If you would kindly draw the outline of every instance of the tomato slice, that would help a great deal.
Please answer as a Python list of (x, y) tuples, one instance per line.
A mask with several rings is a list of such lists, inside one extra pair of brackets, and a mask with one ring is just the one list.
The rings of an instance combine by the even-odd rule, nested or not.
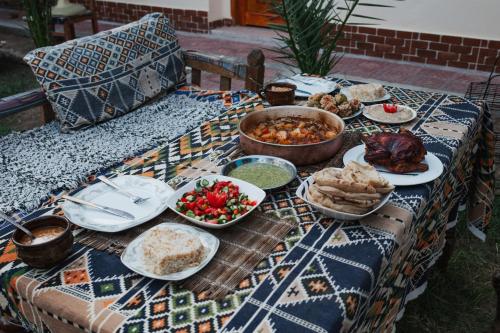
[(396, 113), (397, 111), (397, 106), (394, 104), (383, 104), (384, 111), (387, 113)]

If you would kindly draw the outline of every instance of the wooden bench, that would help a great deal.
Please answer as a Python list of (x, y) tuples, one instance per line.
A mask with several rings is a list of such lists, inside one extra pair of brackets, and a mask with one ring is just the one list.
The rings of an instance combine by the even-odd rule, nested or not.
[[(230, 57), (206, 54), (191, 50), (183, 51), (183, 56), (186, 66), (191, 68), (191, 84), (201, 87), (201, 72), (207, 72), (220, 75), (220, 90), (231, 90), (232, 79), (245, 81), (245, 89), (257, 92), (262, 88), (264, 79), (265, 67), (264, 63), (265, 59), (263, 52), (257, 49), (252, 51), (248, 54), (246, 63)], [(45, 96), (44, 92), (40, 89), (33, 90), (0, 99), (0, 119), (19, 112), (23, 112), (34, 111), (43, 113), (43, 120), (45, 123), (53, 120), (55, 115)]]

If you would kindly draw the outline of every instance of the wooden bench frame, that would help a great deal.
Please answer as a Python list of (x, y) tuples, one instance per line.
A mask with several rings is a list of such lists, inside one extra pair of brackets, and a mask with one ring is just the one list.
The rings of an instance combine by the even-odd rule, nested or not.
[[(265, 68), (264, 62), (265, 58), (261, 50), (255, 49), (248, 54), (246, 64), (232, 57), (212, 55), (190, 50), (183, 52), (183, 56), (186, 66), (192, 68), (191, 81), (193, 85), (201, 86), (201, 73), (202, 71), (220, 75), (220, 90), (231, 90), (231, 83), (233, 79), (245, 81), (245, 89), (257, 92), (262, 88), (264, 80)], [(44, 93), (41, 89), (36, 89), (0, 99), (0, 119), (20, 112), (29, 111), (33, 111), (41, 107), (43, 110), (43, 121), (46, 123), (54, 119), (55, 115)]]

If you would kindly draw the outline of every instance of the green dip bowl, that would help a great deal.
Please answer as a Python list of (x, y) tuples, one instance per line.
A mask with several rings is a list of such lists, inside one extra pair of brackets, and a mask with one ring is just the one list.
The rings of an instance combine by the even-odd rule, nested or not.
[(249, 155), (234, 160), (230, 162), (224, 166), (221, 172), (222, 175), (237, 178), (252, 183), (249, 179), (240, 178), (230, 173), (234, 170), (245, 165), (250, 164), (260, 164), (269, 165), (280, 168), (286, 171), (290, 175), (287, 179), (275, 184), (267, 186), (262, 186), (259, 184), (253, 184), (264, 190), (268, 191), (275, 190), (281, 188), (285, 186), (295, 179), (297, 175), (297, 170), (295, 166), (290, 162), (284, 159), (271, 156), (261, 155)]

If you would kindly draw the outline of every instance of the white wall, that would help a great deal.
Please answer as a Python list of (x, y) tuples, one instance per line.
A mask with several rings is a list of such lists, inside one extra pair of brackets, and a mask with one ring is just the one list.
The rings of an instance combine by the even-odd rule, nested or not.
[[(403, 1), (385, 0), (372, 0), (366, 2), (378, 3), (397, 6), (393, 8), (358, 7), (360, 8), (355, 10), (360, 14), (383, 18), (387, 21), (381, 23), (376, 27), (398, 30), (430, 33), (486, 39), (500, 40), (500, 0), (407, 0)], [(356, 17), (352, 19), (359, 21)]]
[(209, 0), (209, 5), (208, 18), (209, 22), (221, 19), (225, 19), (226, 18), (230, 19), (232, 18), (231, 13), (231, 0)]

